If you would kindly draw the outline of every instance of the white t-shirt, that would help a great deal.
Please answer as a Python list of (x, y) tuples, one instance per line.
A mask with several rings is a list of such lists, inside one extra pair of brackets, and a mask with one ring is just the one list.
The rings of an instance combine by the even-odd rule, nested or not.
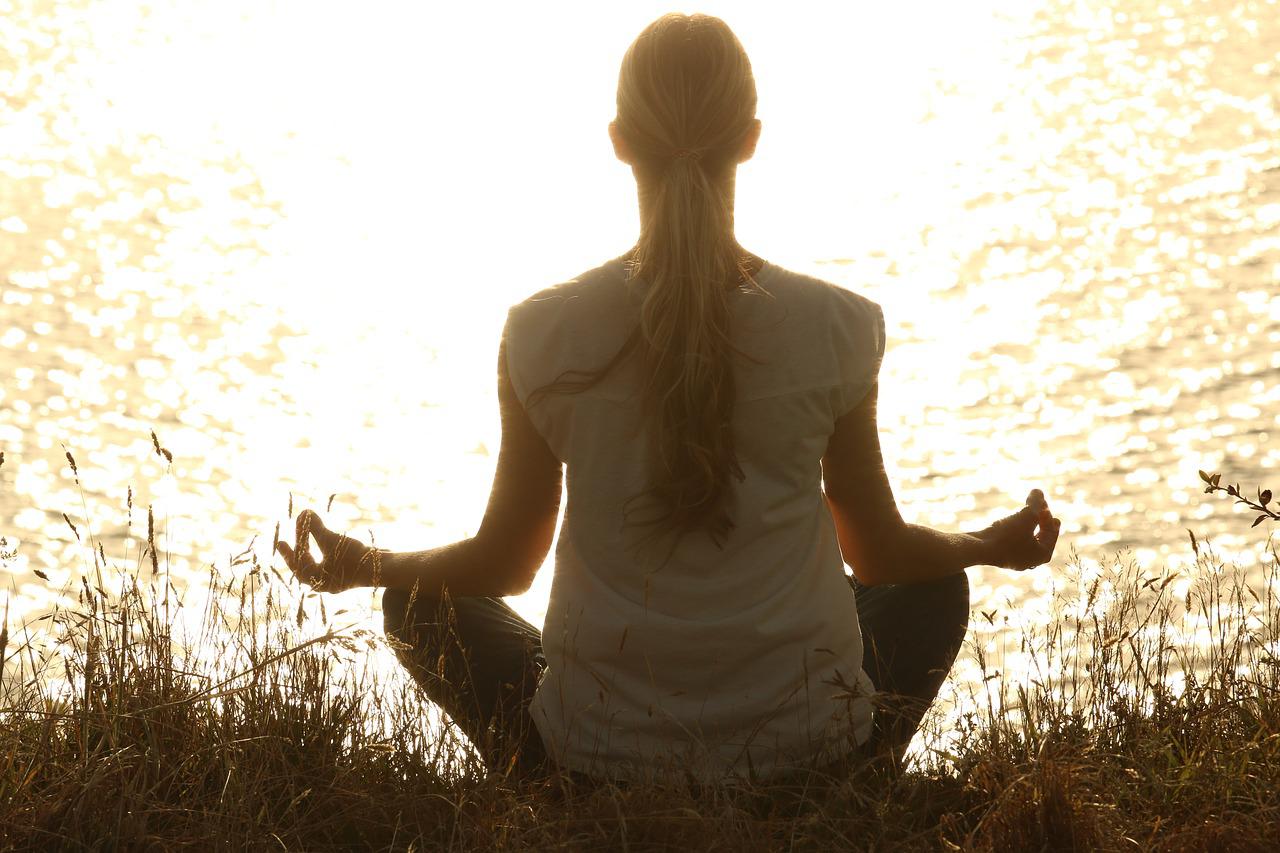
[(879, 305), (839, 286), (766, 263), (756, 280), (771, 296), (735, 290), (731, 299), (733, 343), (756, 360), (736, 363), (735, 449), (746, 480), (733, 482), (732, 516), (736, 524), (722, 551), (701, 531), (688, 534), (663, 566), (667, 550), (637, 551), (634, 543), (652, 528), (623, 525), (623, 504), (646, 487), (647, 442), (641, 437), (638, 360), (630, 358), (589, 391), (550, 395), (530, 406), (529, 393), (572, 372), (598, 369), (613, 357), (637, 323), (643, 283), (629, 278), (621, 256), (568, 282), (537, 293), (510, 309), (505, 334), (511, 380), (535, 427), (567, 469), (567, 504), (556, 550), (554, 577), (542, 636), (547, 667), (530, 709), (549, 752), (562, 766), (598, 776), (637, 778), (674, 768), (702, 779), (773, 772), (841, 757), (870, 735), (872, 684), (862, 669), (863, 649), (853, 592), (848, 584), (834, 526), (822, 493), (820, 462), (837, 418), (861, 401), (875, 379), (884, 350), (884, 320)]

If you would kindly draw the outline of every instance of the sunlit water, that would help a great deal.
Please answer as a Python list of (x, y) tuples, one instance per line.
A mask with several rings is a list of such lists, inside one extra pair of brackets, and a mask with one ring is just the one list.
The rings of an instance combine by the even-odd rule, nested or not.
[[(152, 506), (162, 560), (178, 579), (246, 571), (230, 559), (250, 542), (265, 561), (274, 525), (293, 507), (332, 505), (331, 521), (393, 547), (419, 548), (453, 541), (477, 529), (491, 482), (499, 433), (494, 386), (498, 334), (509, 303), (624, 251), (636, 234), (633, 185), (605, 138), (619, 58), (636, 31), (667, 7), (649, 3), (504, 6), (372, 4), (0, 0), (0, 514), (0, 533), (19, 554), (7, 566), (11, 621), (45, 609), (94, 564), (84, 539), (93, 530), (111, 563), (136, 567)], [(1221, 470), (1228, 481), (1275, 487), (1280, 419), (1280, 3), (1108, 3), (992, 2), (981, 4), (884, 4), (861, 12), (705, 3), (733, 24), (754, 59), (765, 131), (757, 158), (739, 172), (739, 238), (774, 262), (840, 282), (884, 304), (891, 340), (882, 378), (881, 422), (888, 466), (906, 517), (946, 529), (974, 529), (1017, 507), (1030, 486), (1043, 486), (1064, 522), (1062, 551), (1101, 561), (1124, 550), (1149, 563), (1187, 561), (1187, 527), (1247, 564), (1260, 560), (1266, 531), (1222, 499), (1201, 495), (1196, 469)], [(972, 570), (977, 608), (1025, 603), (1043, 594), (1053, 568), (1020, 575)], [(518, 608), (540, 621), (551, 563)]]

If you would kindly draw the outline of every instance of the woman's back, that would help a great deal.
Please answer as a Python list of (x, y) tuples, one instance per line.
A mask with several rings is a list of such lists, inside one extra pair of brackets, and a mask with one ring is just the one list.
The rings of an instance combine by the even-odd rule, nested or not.
[(652, 461), (644, 439), (638, 360), (626, 359), (593, 386), (571, 394), (533, 394), (568, 373), (608, 363), (637, 324), (645, 283), (629, 278), (626, 260), (620, 257), (562, 285), (538, 293), (511, 309), (506, 330), (507, 361), (516, 395), (553, 452), (566, 464), (568, 501), (556, 553), (556, 571), (542, 640), (548, 666), (531, 711), (551, 754), (564, 766), (587, 772), (626, 775), (629, 763), (652, 765), (669, 755), (710, 776), (842, 754), (867, 736), (871, 712), (855, 603), (849, 591), (835, 530), (822, 493), (820, 462), (837, 418), (862, 400), (876, 376), (885, 343), (879, 306), (840, 287), (768, 264), (755, 277), (762, 290), (736, 289), (730, 299), (736, 399), (731, 433), (743, 478), (732, 487), (727, 508), (735, 526), (719, 548), (704, 530), (644, 546), (645, 527), (626, 523), (633, 498), (644, 491)]

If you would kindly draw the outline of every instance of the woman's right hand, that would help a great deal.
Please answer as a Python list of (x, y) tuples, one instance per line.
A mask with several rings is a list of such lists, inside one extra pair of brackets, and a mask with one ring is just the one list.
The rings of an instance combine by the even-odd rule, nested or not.
[[(298, 513), (296, 524), (296, 542), (292, 547), (283, 541), (277, 542), (277, 550), (296, 577), (317, 591), (338, 592), (357, 587), (374, 585), (376, 570), (374, 549), (356, 540), (329, 530), (315, 511), (308, 509)], [(310, 554), (309, 543), (313, 538), (324, 558), (318, 564)]]
[(1062, 522), (1051, 514), (1042, 490), (1034, 489), (1028, 495), (1025, 506), (1017, 512), (998, 521), (974, 535), (986, 543), (988, 550), (988, 564), (1008, 569), (1025, 570), (1047, 563), (1052, 557)]

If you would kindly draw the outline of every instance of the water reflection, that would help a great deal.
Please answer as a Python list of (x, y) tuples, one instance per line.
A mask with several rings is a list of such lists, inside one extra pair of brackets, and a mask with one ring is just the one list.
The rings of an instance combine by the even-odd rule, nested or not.
[[(493, 364), (504, 307), (531, 290), (619, 252), (635, 232), (628, 174), (610, 159), (603, 135), (617, 60), (629, 37), (662, 8), (577, 9), (586, 40), (530, 11), (514, 10), (482, 29), (471, 6), (426, 15), (379, 3), (357, 18), (313, 5), (238, 3), (93, 4), (82, 2), (0, 3), (0, 200), (0, 532), (21, 545), (10, 571), (15, 614), (39, 610), (93, 562), (62, 516), (97, 532), (111, 561), (135, 564), (145, 507), (153, 506), (174, 572), (199, 579), (258, 534), (260, 551), (289, 503), (333, 506), (333, 523), (371, 532), (382, 546), (420, 548), (473, 532), (487, 496), (498, 438)], [(1260, 553), (1230, 505), (1201, 499), (1197, 468), (1249, 483), (1275, 474), (1280, 423), (1280, 17), (1274, 4), (1229, 0), (1179, 8), (1141, 0), (1121, 10), (1048, 1), (953, 9), (915, 4), (832, 22), (797, 64), (798, 22), (735, 6), (721, 11), (742, 35), (759, 74), (766, 137), (739, 181), (742, 242), (777, 262), (843, 282), (884, 304), (892, 335), (881, 396), (887, 458), (906, 515), (942, 527), (978, 528), (1032, 485), (1046, 485), (1069, 542), (1087, 559), (1129, 548), (1142, 560), (1186, 559), (1186, 526), (1248, 562)], [(1042, 601), (1051, 575), (973, 571), (977, 605)], [(518, 604), (536, 620), (548, 577)], [(80, 488), (66, 465), (63, 444), (78, 458)], [(942, 18), (914, 39), (921, 13)], [(155, 454), (152, 429), (175, 461)]]

